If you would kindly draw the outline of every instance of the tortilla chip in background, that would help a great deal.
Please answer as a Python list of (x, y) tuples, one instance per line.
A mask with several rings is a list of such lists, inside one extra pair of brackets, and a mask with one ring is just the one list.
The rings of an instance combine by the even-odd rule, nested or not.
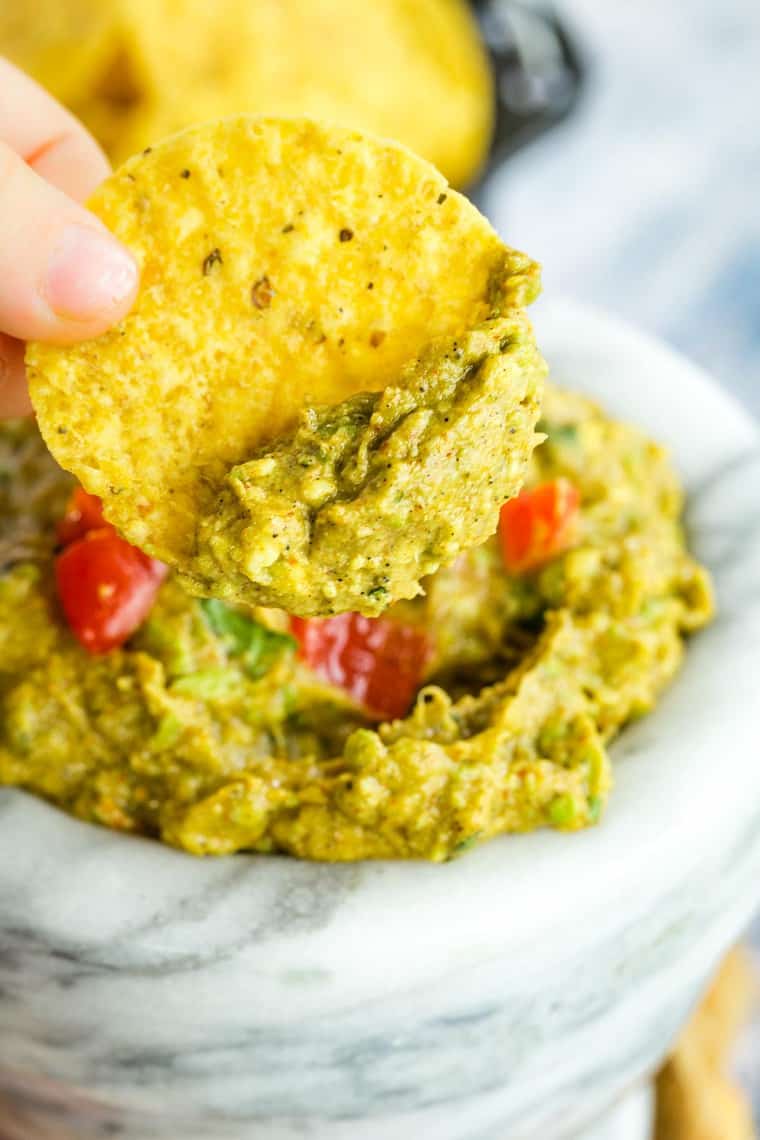
[(256, 447), (292, 426), (305, 403), (334, 404), (359, 391), (383, 389), (436, 336), (454, 336), (500, 310), (528, 303), (538, 292), (538, 266), (527, 257), (507, 248), (471, 203), (450, 188), (437, 170), (398, 144), (305, 120), (272, 120), (243, 116), (187, 130), (127, 163), (96, 191), (90, 206), (137, 257), (142, 275), (138, 300), (126, 319), (98, 339), (65, 348), (32, 343), (27, 353), (31, 394), (43, 435), (58, 461), (104, 501), (105, 515), (134, 543), (177, 566), (190, 554), (197, 519), (229, 468), (249, 457)]
[(362, 5), (349, 0), (224, 0), (209, 6), (206, 0), (131, 0), (131, 18), (137, 23), (146, 67), (169, 130), (237, 112), (253, 112), (281, 116), (304, 115), (398, 139), (437, 166), (453, 184), (463, 185), (474, 177), (485, 159), (493, 126), (493, 96), (490, 66), (469, 6), (461, 0), (376, 0)]
[(198, 122), (241, 112), (309, 116), (398, 139), (437, 165), (452, 183), (462, 185), (473, 179), (485, 160), (493, 127), (493, 95), (490, 65), (473, 16), (465, 0), (375, 0), (364, 5), (348, 0), (106, 0), (35, 0), (30, 4), (7, 5), (0, 22), (0, 47), (78, 113), (116, 162), (164, 136)]
[(32, 76), (62, 102), (73, 105), (89, 93), (104, 68), (109, 65), (116, 37), (116, 31), (113, 17), (114, 3), (103, 0), (6, 0), (0, 6), (0, 53)]

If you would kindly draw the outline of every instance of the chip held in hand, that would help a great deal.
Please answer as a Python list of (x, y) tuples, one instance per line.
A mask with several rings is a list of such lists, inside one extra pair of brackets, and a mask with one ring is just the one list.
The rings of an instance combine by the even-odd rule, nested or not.
[(66, 348), (32, 343), (27, 352), (30, 388), (41, 431), (57, 460), (103, 501), (104, 516), (132, 543), (173, 567), (196, 593), (279, 607), (304, 616), (349, 610), (377, 614), (395, 599), (419, 593), (421, 578), (495, 532), (500, 505), (519, 490), (534, 443), (545, 369), (523, 309), (539, 291), (538, 265), (504, 245), (485, 219), (427, 163), (396, 143), (307, 120), (242, 116), (192, 128), (129, 160), (99, 188), (89, 205), (134, 254), (141, 269), (141, 289), (131, 314), (98, 339)]

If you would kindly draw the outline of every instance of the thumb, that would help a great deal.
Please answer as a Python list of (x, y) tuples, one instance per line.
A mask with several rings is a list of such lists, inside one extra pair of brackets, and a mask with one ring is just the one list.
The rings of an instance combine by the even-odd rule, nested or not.
[(41, 340), (63, 344), (98, 335), (129, 311), (138, 285), (138, 269), (130, 253), (110, 235), (97, 218), (35, 173), (10, 147), (0, 141), (0, 331), (22, 340)]

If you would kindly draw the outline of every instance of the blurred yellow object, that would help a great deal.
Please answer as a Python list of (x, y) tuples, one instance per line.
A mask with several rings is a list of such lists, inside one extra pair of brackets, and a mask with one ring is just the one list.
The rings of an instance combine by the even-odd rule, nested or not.
[(17, 5), (7, 0), (0, 8), (0, 50), (26, 69), (82, 118), (116, 162), (167, 134), (196, 122), (242, 112), (297, 116), (306, 115), (399, 140), (436, 165), (454, 185), (464, 186), (476, 176), (487, 154), (493, 123), (493, 92), (489, 62), (474, 19), (465, 0), (215, 0), (39, 0)]
[(115, 40), (114, 15), (109, 5), (90, 0), (0, 0), (0, 52), (32, 76), (62, 102), (70, 104), (77, 102), (88, 93), (100, 74), (110, 66)]
[(744, 950), (735, 950), (726, 960), (708, 992), (681, 1035), (668, 1062), (657, 1080), (658, 1101), (655, 1140), (757, 1140), (749, 1099), (727, 1074), (730, 1051), (740, 1030), (757, 1002), (758, 989), (757, 976)]

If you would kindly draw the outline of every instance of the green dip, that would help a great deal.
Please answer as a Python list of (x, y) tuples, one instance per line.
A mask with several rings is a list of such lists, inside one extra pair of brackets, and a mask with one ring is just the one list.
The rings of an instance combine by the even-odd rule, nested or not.
[(435, 342), (404, 371), (399, 383), (331, 407), (305, 409), (295, 432), (277, 439), (252, 459), (232, 469), (215, 504), (201, 520), (196, 537), (196, 553), (181, 580), (194, 593), (278, 607), (297, 615), (321, 615), (349, 611), (372, 615), (384, 611), (392, 600), (412, 598), (421, 592), (420, 580), (495, 533), (502, 504), (519, 492), (535, 442), (545, 369), (524, 311), (515, 308), (509, 316), (493, 319), (453, 341)]
[[(31, 424), (5, 426), (0, 432), (0, 553), (0, 782), (32, 790), (82, 819), (159, 838), (197, 854), (284, 851), (307, 859), (344, 860), (386, 857), (448, 859), (488, 836), (547, 825), (571, 831), (598, 821), (612, 784), (607, 745), (625, 723), (648, 712), (681, 663), (685, 636), (710, 619), (710, 581), (685, 548), (681, 524), (682, 492), (665, 453), (634, 429), (610, 420), (585, 399), (550, 389), (539, 429), (548, 435), (529, 463), (528, 486), (565, 475), (581, 491), (581, 520), (575, 546), (535, 573), (510, 577), (492, 538), (427, 579), (424, 595), (392, 606), (387, 615), (423, 625), (437, 647), (414, 706), (404, 720), (379, 725), (340, 690), (318, 680), (297, 657), (284, 614), (197, 600), (174, 577), (166, 580), (149, 620), (125, 648), (94, 658), (78, 645), (60, 614), (53, 581), (54, 529), (71, 482), (56, 468)], [(370, 445), (378, 411), (402, 450), (409, 445), (395, 395), (382, 395), (371, 409), (363, 397), (338, 413), (318, 413), (302, 422), (295, 444), (312, 466), (291, 474), (296, 514), (309, 499), (304, 487), (312, 475), (333, 482), (357, 523), (387, 487), (403, 492), (397, 508), (403, 513), (415, 498), (405, 476), (379, 480)], [(466, 394), (453, 369), (443, 403), (409, 402), (409, 418), (420, 417), (420, 438), (436, 447), (429, 430), (448, 400), (478, 403), (478, 370), (470, 372)], [(324, 555), (348, 561), (351, 597), (367, 599), (383, 569), (372, 563), (350, 568), (350, 552), (329, 550), (330, 494), (313, 508), (326, 529)], [(339, 447), (323, 460), (315, 443), (321, 429), (338, 435)], [(251, 506), (231, 485), (228, 506), (236, 519)], [(402, 558), (406, 568), (440, 561), (436, 551)], [(526, 410), (522, 448), (534, 430)], [(270, 474), (277, 472), (278, 449), (272, 448)], [(445, 500), (430, 507), (443, 519)], [(324, 588), (314, 581), (314, 597), (324, 598)], [(505, 463), (507, 484), (517, 471)], [(473, 475), (482, 490), (483, 470)]]

